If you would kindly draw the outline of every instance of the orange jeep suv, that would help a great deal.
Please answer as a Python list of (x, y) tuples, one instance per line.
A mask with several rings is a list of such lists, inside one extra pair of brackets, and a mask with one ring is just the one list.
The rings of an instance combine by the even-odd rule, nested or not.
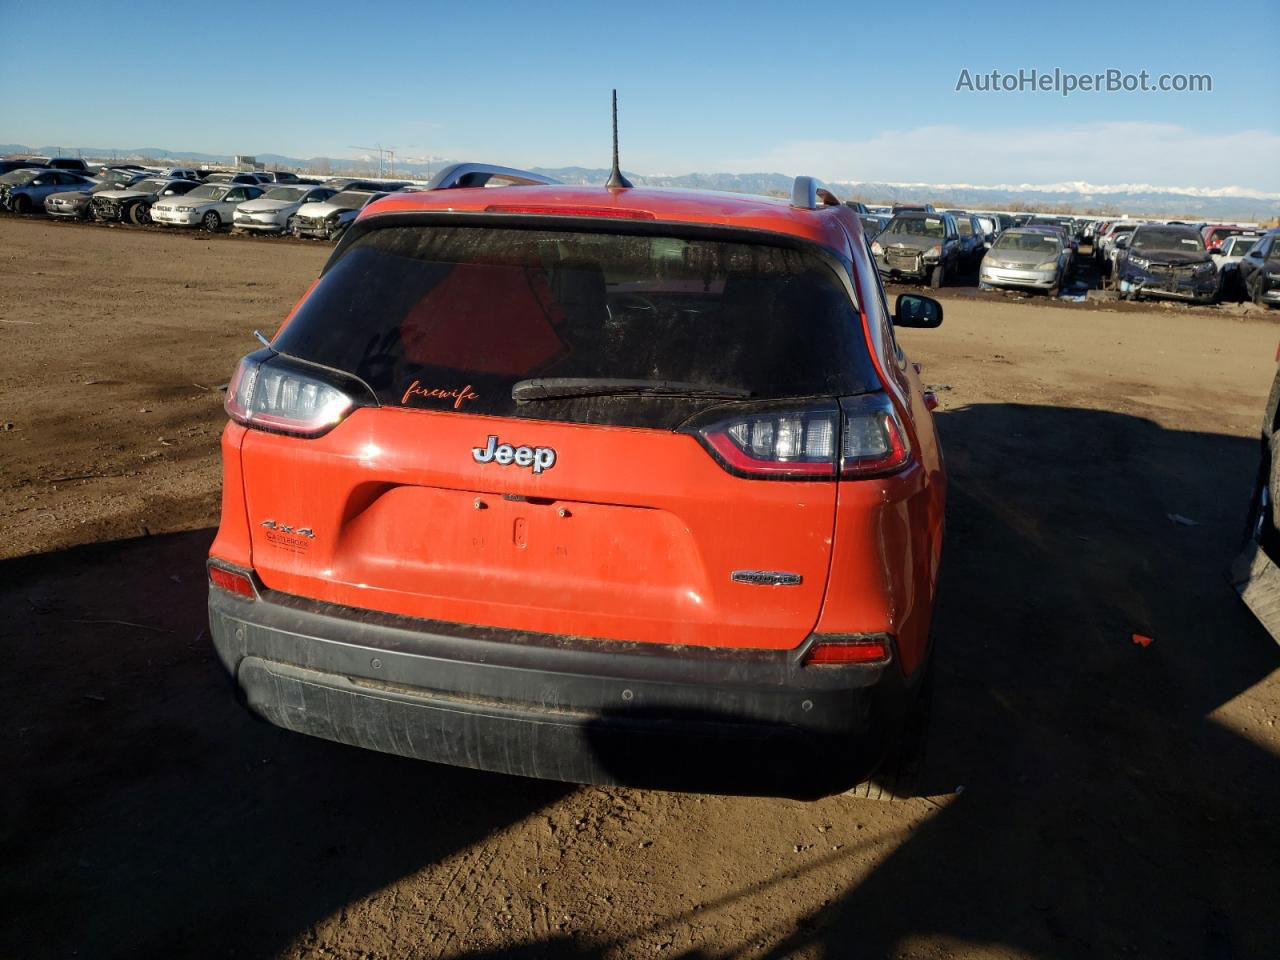
[(942, 307), (925, 296), (902, 295), (891, 312), (857, 214), (809, 178), (798, 178), (791, 200), (714, 193), (533, 183), (488, 190), (486, 167), (469, 164), (424, 192), (394, 195), (366, 207), (273, 340), (243, 359), (227, 390), (222, 521), (207, 564), (213, 642), (248, 709), (282, 728), (393, 754), (531, 777), (700, 791), (813, 797), (843, 791), (882, 772), (925, 702), (946, 483), (929, 397), (895, 339), (893, 326), (937, 327)]

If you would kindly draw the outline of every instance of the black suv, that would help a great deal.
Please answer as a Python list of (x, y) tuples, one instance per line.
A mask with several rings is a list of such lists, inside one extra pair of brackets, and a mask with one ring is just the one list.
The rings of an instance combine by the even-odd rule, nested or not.
[(1255, 243), (1238, 265), (1238, 277), (1248, 298), (1257, 304), (1274, 307), (1280, 303), (1280, 230), (1271, 230)]

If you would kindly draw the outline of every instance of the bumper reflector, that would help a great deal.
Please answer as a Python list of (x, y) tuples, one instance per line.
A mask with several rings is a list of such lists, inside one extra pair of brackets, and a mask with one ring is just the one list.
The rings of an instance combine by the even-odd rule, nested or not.
[(243, 573), (230, 570), (211, 564), (207, 567), (209, 581), (211, 585), (230, 593), (250, 599), (257, 599), (256, 589), (250, 577)]
[(877, 664), (887, 662), (890, 656), (887, 641), (882, 637), (853, 638), (849, 637), (835, 637), (828, 639), (817, 639), (804, 658), (804, 665), (826, 665)]

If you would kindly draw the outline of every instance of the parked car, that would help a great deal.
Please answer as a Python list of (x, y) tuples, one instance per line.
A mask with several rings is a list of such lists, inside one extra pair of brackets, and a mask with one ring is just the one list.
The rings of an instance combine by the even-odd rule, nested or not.
[(871, 245), (878, 269), (885, 277), (925, 280), (934, 288), (943, 287), (947, 278), (962, 272), (965, 251), (955, 220), (951, 215), (909, 211), (895, 216)]
[(1057, 296), (1066, 280), (1070, 263), (1070, 250), (1062, 238), (1047, 231), (1019, 228), (1011, 228), (1000, 235), (983, 258), (979, 274), (979, 285), (1043, 290), (1053, 297)]
[(896, 743), (909, 738), (928, 693), (932, 610), (941, 552), (946, 476), (927, 394), (890, 325), (934, 327), (943, 319), (938, 301), (908, 293), (887, 304), (854, 210), (815, 201), (816, 183), (802, 177), (788, 209), (763, 198), (736, 198), (730, 213), (716, 194), (561, 185), (396, 194), (367, 209), (270, 345), (244, 357), (227, 390), (222, 522), (208, 557), (210, 631), (215, 649), (253, 713), (293, 731), (401, 755), (525, 776), (659, 788), (815, 797), (888, 776)]
[(0, 160), (0, 175), (6, 174), (16, 170), (31, 169), (38, 169), (42, 166), (29, 160)]
[(256, 173), (260, 177), (265, 178), (265, 182), (277, 184), (295, 184), (299, 182), (299, 178), (297, 174), (287, 171), (267, 171)]
[(372, 192), (347, 190), (333, 195), (328, 200), (304, 203), (288, 221), (288, 231), (295, 236), (337, 240), (365, 206), (388, 195), (384, 192)]
[(847, 200), (843, 202), (860, 215), (869, 215), (870, 211), (865, 202), (853, 200)]
[(894, 203), (891, 209), (891, 214), (895, 216), (900, 213), (911, 212), (917, 212), (934, 213), (936, 212), (932, 204)]
[(1231, 566), (1230, 580), (1244, 601), (1274, 638), (1280, 643), (1280, 367), (1273, 378), (1262, 421), (1260, 439), (1260, 460), (1249, 508), (1247, 531), (1244, 549)]
[(1210, 256), (1218, 267), (1220, 273), (1237, 265), (1254, 245), (1261, 239), (1262, 233), (1243, 233), (1227, 237), (1216, 250), (1210, 252)]
[(859, 217), (864, 233), (868, 240), (874, 239), (888, 225), (890, 218), (885, 216), (880, 216), (868, 214)]
[(1093, 247), (1093, 256), (1100, 266), (1108, 276), (1115, 262), (1117, 240), (1128, 235), (1139, 225), (1139, 221), (1117, 221), (1110, 224), (1099, 240)]
[(408, 182), (392, 181), (380, 181), (345, 178), (337, 178), (324, 181), (321, 185), (339, 192), (352, 191), (383, 192), (387, 193), (394, 192), (412, 185)]
[(1116, 285), (1122, 299), (1143, 299), (1149, 297), (1190, 301), (1199, 304), (1215, 303), (1219, 293), (1220, 280), (1216, 266), (1205, 248), (1199, 232), (1193, 226), (1144, 224), (1137, 228), (1116, 262)]
[(959, 235), (960, 252), (959, 261), (961, 271), (968, 271), (976, 268), (985, 253), (986, 235), (981, 225), (979, 218), (963, 211), (946, 211), (954, 219)]
[(44, 211), (44, 199), (54, 193), (74, 191), (87, 192), (93, 188), (95, 181), (83, 175), (55, 169), (37, 167), (19, 169), (0, 175), (0, 207), (18, 214), (27, 214), (38, 211)]
[(64, 157), (32, 157), (31, 160), (49, 169), (63, 170), (88, 176), (91, 172), (83, 159)]
[(214, 172), (207, 175), (202, 179), (207, 183), (230, 183), (254, 186), (263, 186), (264, 180), (255, 173)]
[(93, 218), (100, 221), (131, 223), (137, 225), (150, 223), (150, 209), (155, 202), (165, 198), (181, 196), (200, 186), (199, 182), (148, 177), (122, 189), (111, 190), (96, 194), (91, 198), (90, 207)]
[(1270, 230), (1261, 237), (1240, 261), (1237, 267), (1239, 280), (1247, 297), (1257, 304), (1272, 307), (1280, 304), (1280, 230)]
[(126, 189), (132, 184), (146, 178), (139, 174), (127, 174), (123, 171), (114, 171), (114, 176), (100, 179), (89, 191), (77, 189), (51, 194), (44, 199), (45, 213), (52, 217), (81, 220), (91, 219), (91, 203), (94, 195), (105, 192)]
[(195, 169), (179, 167), (163, 167), (154, 172), (154, 176), (164, 179), (185, 180), (196, 182), (200, 182), (200, 175)]
[(234, 212), (241, 203), (256, 199), (264, 194), (263, 187), (242, 184), (214, 182), (202, 184), (182, 195), (163, 199), (153, 204), (149, 213), (155, 223), (171, 226), (198, 226), (211, 233), (217, 232), (233, 222)]
[(1244, 293), (1239, 274), (1239, 264), (1256, 243), (1261, 239), (1262, 234), (1257, 233), (1231, 235), (1214, 251), (1209, 254), (1219, 270), (1221, 296), (1227, 297), (1239, 297)]
[(283, 185), (268, 189), (262, 196), (236, 207), (233, 223), (234, 229), (270, 233), (283, 233), (287, 230), (289, 218), (296, 214), (303, 204), (327, 201), (336, 194), (334, 190), (323, 187), (310, 187), (302, 185)]
[(1071, 217), (1047, 216), (1033, 216), (1025, 226), (1055, 226), (1061, 228), (1067, 241), (1071, 244), (1073, 250), (1077, 249), (1078, 245), (1079, 233), (1076, 222)]
[(1211, 224), (1203, 226), (1200, 230), (1206, 250), (1211, 254), (1215, 253), (1229, 237), (1252, 232), (1257, 233), (1250, 228), (1234, 225)]

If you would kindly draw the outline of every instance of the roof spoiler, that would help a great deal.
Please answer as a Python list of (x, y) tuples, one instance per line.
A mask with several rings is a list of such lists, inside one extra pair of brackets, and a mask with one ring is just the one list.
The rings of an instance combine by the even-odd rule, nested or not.
[(438, 172), (428, 183), (428, 189), (433, 190), (456, 188), (484, 187), (494, 177), (512, 181), (514, 185), (535, 185), (558, 184), (562, 181), (529, 171), (483, 163), (463, 162), (449, 165)]
[(820, 199), (823, 206), (840, 205), (840, 201), (833, 192), (826, 188), (818, 186), (816, 179), (810, 176), (798, 176), (794, 179), (791, 200), (791, 206), (800, 209), (814, 210), (818, 208)]

